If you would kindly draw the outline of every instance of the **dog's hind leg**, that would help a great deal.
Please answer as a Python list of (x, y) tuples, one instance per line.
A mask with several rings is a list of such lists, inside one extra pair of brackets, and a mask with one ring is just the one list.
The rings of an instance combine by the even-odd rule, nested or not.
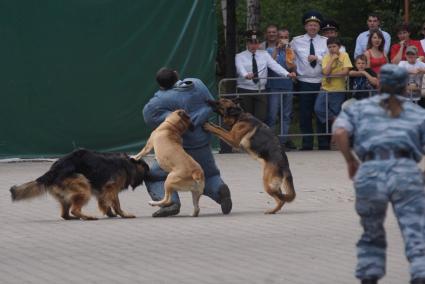
[(67, 194), (62, 187), (54, 186), (53, 186), (49, 188), (49, 191), (54, 198), (60, 203), (61, 207), (61, 217), (65, 220), (72, 220), (79, 219), (78, 217), (70, 216), (69, 211), (71, 206), (70, 202), (66, 200), (64, 195), (66, 195)]
[(98, 207), (101, 212), (111, 218), (116, 217), (118, 216), (112, 211), (111, 205), (110, 198), (107, 198), (107, 194), (106, 194), (102, 193), (104, 194), (99, 195), (98, 200)]
[(71, 213), (75, 216), (83, 220), (97, 220), (97, 218), (92, 216), (86, 215), (81, 212), (82, 208), (89, 200), (89, 196), (87, 196), (84, 194), (77, 194), (72, 197), (71, 206)]
[(200, 211), (199, 202), (200, 198), (202, 194), (203, 193), (199, 190), (196, 190), (192, 191), (192, 197), (194, 209), (192, 216), (195, 217), (197, 217), (198, 216)]
[(269, 167), (265, 165), (263, 173), (263, 182), (264, 190), (275, 200), (276, 204), (276, 206), (272, 209), (267, 210), (266, 209), (265, 214), (274, 214), (280, 210), (283, 206), (285, 202), (284, 200), (284, 196), (280, 188), (280, 184), (282, 183), (282, 179), (276, 176), (275, 174), (275, 170), (273, 167)]
[(88, 180), (82, 175), (76, 175), (78, 176), (66, 179), (63, 183), (66, 188), (65, 190), (70, 192), (71, 196), (70, 198), (71, 208), (71, 214), (83, 220), (97, 220), (97, 218), (83, 214), (81, 210), (84, 205), (87, 204), (91, 196), (91, 186)]
[(179, 176), (178, 178), (174, 173), (169, 173), (166, 180), (165, 179), (164, 188), (164, 196), (162, 200), (158, 201), (149, 201), (150, 206), (167, 206), (171, 205), (172, 201), (172, 194), (174, 191), (174, 184), (177, 184), (179, 180)]
[(79, 219), (78, 217), (72, 216), (69, 213), (70, 207), (71, 209), (71, 204), (68, 202), (64, 200), (60, 200), (61, 208), (61, 217), (65, 220), (72, 220)]
[(295, 199), (296, 195), (295, 188), (294, 190), (293, 178), (291, 173), (288, 168), (288, 170), (285, 173), (284, 171), (284, 176), (282, 184), (282, 186), (285, 192), (284, 198), (286, 202), (291, 202)]

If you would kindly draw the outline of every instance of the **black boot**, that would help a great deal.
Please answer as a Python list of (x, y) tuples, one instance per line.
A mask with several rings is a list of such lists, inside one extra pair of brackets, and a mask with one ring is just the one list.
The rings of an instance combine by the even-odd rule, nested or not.
[(221, 206), (222, 212), (222, 213), (226, 215), (230, 213), (232, 209), (232, 202), (229, 188), (228, 187), (226, 184), (224, 184), (220, 186), (219, 192), (220, 198), (219, 202)]
[(376, 284), (378, 283), (378, 279), (374, 278), (370, 279), (363, 279), (361, 280), (361, 284)]
[(414, 284), (425, 284), (425, 278), (418, 278), (411, 280), (411, 282), (409, 283)]
[(176, 203), (174, 203), (170, 205), (165, 207), (160, 208), (160, 209), (152, 214), (152, 217), (166, 217), (175, 215), (179, 214), (181, 205)]

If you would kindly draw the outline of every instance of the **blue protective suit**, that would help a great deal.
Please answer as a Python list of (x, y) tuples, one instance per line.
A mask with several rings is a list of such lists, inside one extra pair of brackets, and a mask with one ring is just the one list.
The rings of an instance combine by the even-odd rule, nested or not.
[[(158, 90), (144, 107), (143, 112), (144, 119), (146, 124), (154, 129), (161, 124), (170, 113), (178, 109), (184, 109), (189, 115), (195, 127), (195, 131), (186, 131), (183, 136), (183, 147), (187, 153), (193, 157), (200, 165), (204, 171), (205, 177), (205, 184), (204, 195), (208, 196), (217, 202), (220, 200), (219, 191), (220, 186), (224, 184), (214, 160), (210, 146), (211, 134), (202, 129), (202, 125), (206, 122), (212, 114), (212, 110), (206, 102), (207, 99), (214, 100), (208, 89), (201, 80), (194, 78), (187, 78), (182, 81), (178, 81), (173, 88), (166, 90)], [(149, 180), (145, 182), (152, 200), (160, 200), (164, 195), (164, 182), (168, 173), (167, 173), (160, 168), (156, 161), (151, 167)], [(180, 203), (178, 195), (175, 191), (171, 199), (175, 203)]]

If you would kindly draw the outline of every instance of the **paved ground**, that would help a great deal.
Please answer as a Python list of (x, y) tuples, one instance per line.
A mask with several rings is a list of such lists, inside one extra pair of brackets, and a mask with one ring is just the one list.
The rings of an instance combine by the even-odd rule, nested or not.
[[(182, 211), (178, 217), (158, 219), (149, 217), (154, 210), (147, 203), (149, 199), (144, 186), (121, 193), (121, 204), (126, 211), (136, 214), (137, 219), (105, 219), (89, 222), (60, 220), (58, 203), (47, 195), (29, 202), (11, 203), (8, 189), (15, 183), (22, 183), (39, 176), (50, 166), (51, 162), (0, 163), (0, 283), (201, 283), (285, 283), (294, 284), (317, 283), (358, 283), (352, 275), (355, 264), (355, 245), (360, 233), (359, 221), (354, 211), (352, 183), (347, 178), (345, 165), (339, 152), (292, 152), (288, 153), (298, 196), (293, 203), (285, 205), (283, 211), (275, 215), (264, 215), (263, 211), (273, 205), (271, 198), (262, 192), (260, 165), (245, 154), (215, 155), (224, 178), (232, 189), (234, 208), (229, 216), (222, 216), (219, 206), (206, 197), (201, 198), (201, 212), (198, 218), (189, 217), (192, 209), (190, 193), (182, 193)], [(391, 209), (386, 222), (388, 241), (387, 275), (381, 283), (392, 284), (409, 283), (408, 266), (404, 255), (402, 239)], [(87, 213), (99, 215), (95, 202), (91, 201), (85, 209)]]

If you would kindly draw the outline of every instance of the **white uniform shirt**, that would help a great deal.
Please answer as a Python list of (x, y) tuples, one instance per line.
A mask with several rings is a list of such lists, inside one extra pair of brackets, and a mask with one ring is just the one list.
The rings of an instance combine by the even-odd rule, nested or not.
[(294, 51), (296, 56), (297, 75), (306, 77), (302, 77), (298, 78), (299, 81), (311, 83), (320, 83), (322, 79), (322, 68), (321, 63), (324, 55), (328, 52), (327, 43), (327, 38), (323, 36), (317, 35), (313, 38), (313, 45), (315, 50), (315, 54), (318, 58), (316, 66), (313, 68), (308, 60), (308, 56), (310, 55), (310, 41), (311, 37), (307, 34), (303, 34), (305, 35), (298, 36), (293, 39), (291, 43), (291, 46)]
[[(251, 80), (246, 79), (245, 76), (249, 73), (253, 73), (252, 66), (252, 54), (248, 49), (242, 52), (237, 54), (235, 58), (236, 71), (239, 76), (237, 82), (237, 87), (250, 90), (264, 90), (266, 85), (267, 79), (260, 79), (258, 83), (256, 84)], [(255, 58), (257, 63), (258, 71), (258, 77), (263, 78), (268, 77), (268, 72), (267, 68), (269, 68), (279, 75), (283, 77), (287, 77), (288, 71), (281, 66), (271, 57), (267, 51), (263, 50), (256, 50), (255, 54)]]

